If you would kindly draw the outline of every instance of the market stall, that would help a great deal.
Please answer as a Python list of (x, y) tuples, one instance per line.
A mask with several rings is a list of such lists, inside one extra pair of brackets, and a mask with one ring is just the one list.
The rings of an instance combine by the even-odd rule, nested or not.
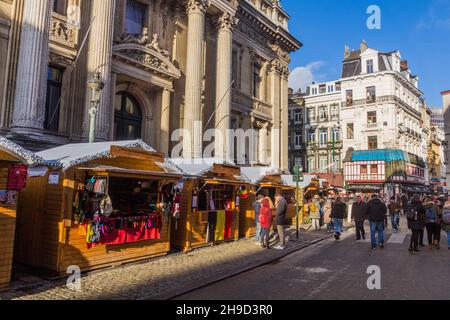
[(45, 162), (33, 153), (24, 149), (16, 144), (0, 136), (0, 254), (0, 288), (6, 287), (10, 281), (13, 268), (13, 259), (16, 233), (17, 211), (20, 192), (24, 190), (27, 186), (28, 178), (29, 173), (34, 172), (35, 167), (43, 164)]
[(27, 221), (33, 221), (30, 232), (24, 232), (20, 238), (20, 245), (23, 249), (17, 259), (23, 264), (59, 274), (66, 273), (68, 267), (72, 265), (78, 266), (85, 271), (167, 254), (170, 249), (170, 218), (174, 211), (176, 194), (175, 187), (181, 177), (181, 173), (160, 154), (140, 140), (130, 141), (70, 144), (41, 152), (37, 154), (56, 167), (35, 183), (34, 187), (25, 191), (27, 200), (19, 212)]
[[(295, 192), (295, 187), (288, 185), (283, 182), (281, 171), (279, 169), (270, 167), (242, 167), (241, 170), (242, 174), (250, 180), (254, 186), (254, 191), (256, 195), (261, 194), (269, 197), (274, 204), (277, 192), (280, 192), (286, 200), (288, 204), (288, 211), (286, 216), (287, 220), (287, 224), (291, 224), (293, 219), (296, 215), (296, 208), (295, 201), (296, 197)], [(254, 225), (254, 211), (251, 219), (247, 220), (247, 223), (242, 226), (245, 229)], [(273, 208), (274, 216), (275, 214), (275, 208)], [(248, 208), (248, 210), (253, 210), (252, 208)]]
[(185, 174), (181, 188), (180, 207), (178, 218), (172, 220), (171, 243), (174, 249), (186, 251), (199, 247), (225, 241), (234, 241), (239, 239), (239, 218), (241, 194), (251, 185), (241, 176), (240, 169), (230, 162), (224, 163), (220, 160), (212, 158), (194, 159), (170, 159)]

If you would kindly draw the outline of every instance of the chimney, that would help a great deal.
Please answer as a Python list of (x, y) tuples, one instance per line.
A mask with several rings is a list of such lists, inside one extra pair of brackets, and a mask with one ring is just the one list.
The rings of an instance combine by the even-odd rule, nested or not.
[(344, 59), (348, 58), (350, 55), (350, 48), (346, 45), (345, 44), (344, 55)]
[(404, 60), (400, 62), (401, 70), (402, 71), (407, 71), (409, 69), (408, 65), (408, 61), (406, 60)]
[(360, 47), (360, 49), (361, 53), (362, 53), (367, 50), (368, 46), (367, 48), (367, 44), (365, 40), (362, 40)]

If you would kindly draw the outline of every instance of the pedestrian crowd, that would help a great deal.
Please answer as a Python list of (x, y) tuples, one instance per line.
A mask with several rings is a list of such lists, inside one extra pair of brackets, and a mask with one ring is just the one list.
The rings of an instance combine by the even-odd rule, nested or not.
[[(408, 250), (412, 253), (420, 251), (418, 247), (425, 247), (424, 240), (424, 231), (426, 230), (428, 250), (440, 250), (441, 231), (447, 232), (448, 247), (450, 251), (450, 197), (439, 196), (423, 196), (416, 194), (409, 197), (405, 194), (389, 197), (384, 194), (349, 194), (345, 196), (332, 192), (325, 196), (321, 194), (317, 194), (305, 201), (303, 212), (311, 219), (311, 228), (316, 231), (320, 231), (324, 225), (328, 233), (332, 233), (336, 241), (340, 241), (344, 220), (350, 218), (355, 227), (356, 241), (366, 240), (365, 221), (369, 222), (371, 249), (384, 248), (385, 242), (385, 231), (390, 220), (392, 232), (397, 233), (400, 229), (400, 216), (405, 215), (407, 222), (407, 226), (411, 231), (411, 237)], [(282, 194), (277, 192), (274, 205), (267, 195), (259, 195), (253, 204), (255, 215), (257, 233), (256, 237), (257, 243), (269, 249), (270, 229), (274, 225), (273, 238), (278, 238), (278, 244), (274, 249), (285, 249), (285, 236), (286, 214), (288, 205)], [(271, 212), (276, 211), (275, 219)]]

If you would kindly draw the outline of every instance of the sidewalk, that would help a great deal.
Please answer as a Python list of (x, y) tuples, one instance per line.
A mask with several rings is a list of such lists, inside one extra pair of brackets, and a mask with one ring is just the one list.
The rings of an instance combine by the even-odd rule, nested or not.
[(273, 262), (291, 253), (328, 238), (330, 235), (323, 231), (316, 232), (301, 230), (299, 240), (295, 239), (295, 228), (290, 228), (287, 232), (289, 240), (285, 250), (265, 249), (255, 243), (254, 239), (244, 239), (237, 241), (200, 249), (187, 253), (178, 253), (142, 263), (137, 263), (114, 268), (91, 272), (83, 275), (81, 280), (82, 290), (78, 291), (71, 290), (66, 287), (66, 279), (52, 280), (47, 280), (34, 277), (23, 277), (13, 282), (9, 291), (0, 292), (0, 299), (58, 300), (77, 299), (116, 299), (120, 300), (131, 299), (169, 299), (192, 290), (221, 280), (265, 264)]

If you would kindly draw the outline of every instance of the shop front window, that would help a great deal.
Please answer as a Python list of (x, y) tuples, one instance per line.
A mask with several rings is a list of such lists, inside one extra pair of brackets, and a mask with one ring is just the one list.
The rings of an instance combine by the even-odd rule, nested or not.
[(133, 140), (141, 138), (141, 130), (142, 116), (140, 108), (138, 103), (133, 97), (126, 93), (123, 92), (116, 95), (115, 99), (114, 136), (114, 140), (118, 141), (123, 140)]

